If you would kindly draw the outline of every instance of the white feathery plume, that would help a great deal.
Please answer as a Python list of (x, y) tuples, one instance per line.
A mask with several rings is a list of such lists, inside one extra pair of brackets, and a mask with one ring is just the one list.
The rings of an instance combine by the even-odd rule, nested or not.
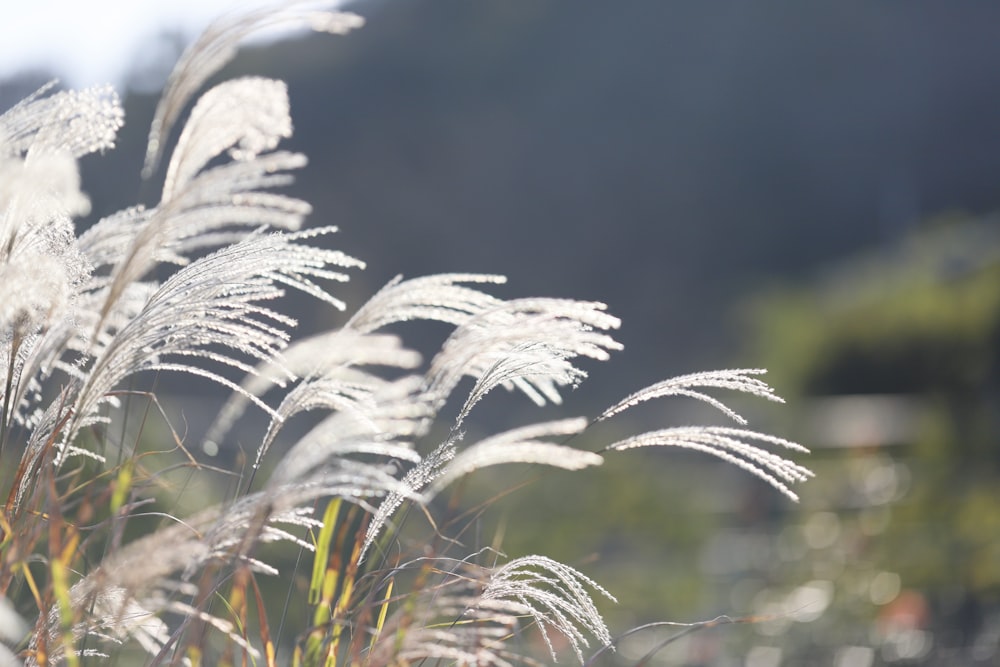
[[(248, 494), (234, 502), (209, 508), (131, 542), (105, 557), (100, 564), (79, 582), (82, 593), (92, 593), (106, 586), (120, 587), (141, 604), (155, 598), (157, 591), (184, 589), (188, 580), (210, 561), (228, 562), (234, 559), (246, 559), (252, 545), (258, 542), (290, 541), (311, 551), (312, 544), (293, 536), (279, 524), (315, 527), (320, 523), (312, 518), (310, 504), (319, 497), (336, 496), (355, 501), (401, 490), (399, 483), (381, 467), (344, 459), (336, 470), (332, 468), (305, 481), (286, 484), (271, 483), (265, 491)], [(274, 568), (252, 561), (255, 570), (273, 574)]]
[[(416, 368), (422, 362), (420, 354), (403, 346), (401, 337), (390, 334), (363, 334), (349, 328), (344, 328), (302, 339), (289, 346), (283, 353), (283, 366), (299, 377), (306, 378), (324, 378), (336, 376), (346, 370), (366, 366), (376, 366), (408, 370)], [(264, 368), (259, 375), (250, 379), (247, 389), (256, 393), (264, 389), (264, 380), (269, 376)], [(379, 378), (372, 378), (369, 382), (384, 381)]]
[(725, 427), (701, 426), (690, 426), (657, 430), (630, 437), (613, 443), (607, 449), (618, 451), (642, 447), (659, 446), (672, 446), (708, 453), (752, 473), (794, 501), (799, 498), (787, 485), (805, 481), (814, 474), (809, 470), (754, 444), (755, 442), (776, 445), (795, 451), (809, 453), (806, 448), (796, 443), (770, 435), (749, 430)]
[(505, 641), (510, 635), (510, 629), (502, 624), (481, 622), (472, 627), (454, 626), (445, 628), (423, 627), (408, 629), (395, 656), (400, 664), (419, 664), (427, 660), (445, 661), (449, 664), (488, 667), (512, 667), (517, 662), (537, 664), (503, 649)]
[[(137, 234), (149, 221), (156, 209), (150, 210), (142, 206), (134, 206), (102, 218), (78, 236), (77, 243), (80, 250), (87, 258), (95, 270), (113, 268), (124, 259)], [(106, 285), (110, 279), (104, 274), (92, 278), (93, 282), (88, 288), (95, 290)]]
[[(299, 154), (280, 152), (259, 155), (262, 151), (274, 149), (281, 138), (291, 135), (291, 124), (286, 87), (283, 82), (259, 78), (244, 78), (218, 85), (206, 93), (196, 106), (172, 155), (160, 205), (155, 210), (135, 216), (112, 217), (97, 224), (110, 227), (93, 233), (106, 242), (127, 234), (130, 241), (115, 266), (102, 316), (114, 308), (120, 294), (127, 286), (147, 275), (158, 262), (187, 264), (184, 253), (238, 241), (267, 224), (282, 229), (297, 230), (310, 208), (305, 202), (286, 196), (261, 192), (265, 188), (286, 184), (291, 180), (286, 171), (304, 166), (305, 158)], [(206, 169), (206, 164), (228, 150), (237, 161)], [(131, 227), (128, 231), (115, 228), (122, 226)], [(146, 223), (137, 228), (136, 222)]]
[[(0, 339), (9, 344), (11, 336), (22, 337), (53, 325), (67, 317), (72, 317), (78, 291), (89, 274), (89, 266), (85, 258), (77, 251), (71, 231), (72, 224), (68, 217), (51, 218), (48, 224), (31, 227), (21, 226), (12, 232), (0, 253)], [(0, 227), (6, 222), (0, 218)]]
[(529, 615), (537, 625), (547, 645), (553, 661), (557, 661), (556, 651), (548, 634), (550, 629), (558, 632), (566, 638), (580, 661), (584, 660), (582, 650), (590, 645), (586, 633), (593, 635), (604, 647), (612, 644), (612, 637), (588, 590), (590, 588), (615, 603), (615, 598), (595, 582), (573, 568), (543, 556), (531, 555), (513, 560), (493, 571), (481, 595), (483, 602), (498, 600), (512, 601), (521, 604), (520, 613)]
[(482, 468), (509, 463), (529, 463), (547, 465), (569, 470), (578, 470), (603, 463), (603, 458), (598, 454), (548, 442), (542, 438), (579, 434), (588, 425), (585, 418), (574, 418), (534, 424), (510, 430), (484, 439), (460, 452), (447, 464), (442, 473), (435, 481), (427, 496), (432, 497), (457, 479)]
[[(169, 630), (167, 624), (128, 595), (124, 589), (114, 586), (105, 586), (87, 598), (83, 598), (81, 587), (77, 586), (70, 589), (70, 600), (76, 609), (87, 609), (88, 613), (74, 625), (72, 630), (75, 641), (80, 641), (91, 635), (99, 639), (109, 639), (118, 643), (128, 638), (134, 639), (149, 655), (156, 655), (170, 639)], [(50, 611), (48, 639), (46, 643), (49, 661), (60, 663), (66, 658), (66, 646), (59, 638), (60, 626), (57, 607)], [(33, 636), (29, 646), (30, 650), (26, 665), (36, 665), (35, 651), (38, 647), (38, 636)], [(106, 658), (103, 654), (93, 654)]]
[(69, 418), (69, 406), (71, 396), (75, 396), (79, 385), (78, 381), (73, 381), (61, 390), (57, 398), (49, 403), (46, 408), (36, 415), (32, 415), (32, 429), (21, 458), (21, 466), (29, 473), (22, 476), (15, 494), (13, 507), (19, 510), (23, 500), (36, 485), (37, 481), (36, 475), (47, 446), (56, 440), (58, 432), (63, 422)]
[(249, 161), (261, 153), (275, 149), (281, 139), (291, 137), (292, 125), (286, 84), (282, 81), (257, 77), (244, 77), (219, 84), (203, 94), (195, 105), (174, 149), (163, 187), (162, 202), (168, 202), (185, 189), (194, 176), (211, 160), (227, 150), (236, 161)]
[[(5, 155), (0, 144), (0, 210), (3, 214), (0, 238), (5, 252), (9, 254), (13, 243), (28, 243), (20, 239), (21, 235), (41, 236), (41, 231), (50, 226), (68, 227), (63, 222), (71, 216), (85, 215), (90, 209), (89, 201), (80, 189), (80, 180), (76, 160), (70, 153), (62, 151), (35, 151), (29, 156)], [(71, 235), (73, 225), (68, 225)]]
[(78, 91), (64, 91), (48, 94), (54, 84), (49, 84), (0, 115), (0, 151), (12, 155), (31, 153), (66, 153), (75, 158), (113, 147), (116, 136), (124, 121), (124, 113), (117, 94), (110, 86), (97, 86)]
[(199, 543), (193, 547), (194, 555), (180, 570), (172, 569), (168, 572), (184, 581), (192, 579), (209, 559), (227, 563), (235, 559), (244, 561), (256, 571), (272, 575), (280, 574), (277, 569), (250, 556), (257, 543), (289, 542), (308, 550), (314, 550), (313, 543), (294, 535), (282, 525), (316, 528), (323, 524), (313, 517), (311, 505), (319, 498), (333, 496), (357, 503), (402, 489), (387, 466), (354, 461), (346, 455), (321, 471), (315, 471), (307, 478), (283, 484), (271, 481), (264, 491), (251, 493), (224, 507), (203, 513), (195, 522), (186, 519), (184, 523), (199, 530), (191, 537)]
[[(603, 312), (603, 305), (554, 299), (525, 299), (506, 304), (477, 291), (455, 286), (456, 277), (467, 281), (471, 276), (449, 275), (399, 283), (398, 278), (368, 303), (380, 306), (371, 311), (404, 313), (413, 317), (434, 317), (459, 325), (451, 342), (460, 351), (465, 326), (484, 344), (467, 348), (475, 351), (490, 350), (497, 358), (493, 366), (483, 371), (459, 418), (459, 424), (471, 407), (492, 388), (507, 381), (513, 386), (523, 381), (543, 383), (551, 378), (555, 368), (579, 380), (583, 374), (557, 355), (564, 354), (543, 343), (521, 342), (529, 336), (552, 336), (565, 333), (562, 344), (573, 347), (573, 353), (607, 359), (606, 349), (618, 349), (620, 345), (608, 336), (593, 333), (591, 327), (616, 328), (619, 320)], [(574, 470), (603, 462), (599, 455), (539, 440), (543, 437), (575, 434), (586, 428), (586, 420), (578, 419), (539, 424), (513, 430), (478, 443), (456, 456), (453, 439), (444, 443), (433, 454), (407, 473), (402, 481), (416, 492), (435, 481), (427, 497), (431, 497), (456, 479), (480, 468), (505, 463), (539, 463)], [(366, 552), (402, 500), (391, 496), (383, 502), (369, 528), (362, 551)], [(541, 312), (546, 313), (539, 328), (524, 325), (512, 350), (508, 345), (512, 327), (500, 323), (523, 325), (525, 320)], [(430, 382), (432, 398), (440, 405), (441, 396), (462, 376), (460, 372), (444, 381)], [(439, 356), (434, 362), (441, 368), (448, 362)], [(376, 317), (360, 317), (361, 322), (377, 322)], [(453, 296), (446, 300), (439, 296), (445, 289)], [(559, 400), (554, 389), (547, 393), (552, 400)], [(500, 337), (500, 341), (491, 341), (490, 336)], [(476, 371), (474, 361), (467, 366)], [(439, 311), (441, 304), (447, 304), (443, 311)], [(492, 281), (499, 277), (484, 276)]]
[[(402, 494), (406, 499), (420, 500), (395, 477), (399, 461), (415, 461), (414, 453), (405, 446), (399, 445), (360, 442), (354, 446), (344, 445), (338, 457), (302, 474), (294, 479), (279, 479), (271, 477), (263, 490), (261, 503), (266, 504), (278, 499), (278, 506), (293, 508), (297, 511), (309, 508), (317, 499), (325, 497), (337, 497), (362, 505), (368, 511), (372, 511), (367, 501), (394, 493)], [(356, 456), (383, 462), (369, 462), (349, 458)]]
[[(334, 479), (339, 486), (330, 486), (338, 490), (335, 494), (331, 492), (325, 494), (347, 497), (369, 497), (380, 496), (392, 491), (401, 492), (408, 498), (414, 495), (394, 475), (400, 461), (416, 462), (420, 457), (409, 444), (358, 438), (352, 439), (345, 438), (325, 447), (322, 460), (319, 456), (314, 458), (314, 465), (307, 467), (297, 464), (280, 466), (268, 480), (266, 488), (273, 489), (281, 487), (298, 488), (313, 485), (329, 486)], [(385, 461), (382, 465), (354, 460), (351, 456), (356, 456)], [(366, 485), (350, 481), (353, 479), (367, 481)]]
[(72, 327), (79, 311), (79, 293), (89, 277), (92, 268), (77, 246), (71, 217), (89, 211), (89, 202), (81, 191), (75, 157), (112, 146), (115, 134), (122, 123), (122, 110), (116, 94), (104, 87), (49, 95), (45, 88), (0, 116), (0, 377), (5, 378), (0, 388), (0, 402), (3, 406), (0, 428), (5, 436), (11, 424), (22, 424), (41, 415), (42, 409), (26, 404), (25, 396), (42, 388), (37, 373), (40, 367), (50, 368), (58, 354), (67, 329)]
[(386, 384), (373, 395), (369, 405), (356, 405), (356, 409), (333, 413), (318, 424), (294, 444), (278, 463), (272, 474), (270, 483), (285, 484), (308, 478), (350, 453), (363, 451), (383, 457), (419, 462), (420, 458), (409, 442), (424, 433), (435, 407), (420, 390), (420, 377), (409, 376)]
[[(73, 320), (60, 322), (58, 326), (50, 328), (45, 337), (44, 345), (38, 345), (31, 366), (39, 380), (46, 380), (56, 368), (79, 382), (78, 388), (85, 382), (89, 374), (93, 358), (112, 345), (117, 333), (125, 328), (142, 311), (159, 288), (154, 282), (136, 282), (127, 285), (118, 298), (115, 306), (102, 318), (101, 309), (105, 304), (106, 292), (102, 286), (92, 290), (85, 288), (77, 295)], [(100, 278), (91, 278), (89, 285), (100, 283)]]
[[(448, 661), (453, 664), (510, 667), (514, 664), (524, 664), (541, 667), (540, 663), (505, 649), (505, 642), (518, 631), (521, 606), (501, 600), (481, 600), (474, 590), (481, 572), (476, 572), (471, 580), (453, 579), (434, 589), (433, 596), (422, 595), (413, 609), (413, 618), (399, 613), (387, 623), (382, 633), (383, 639), (373, 647), (371, 664), (415, 664), (427, 659)], [(406, 631), (401, 631), (404, 622)]]
[(76, 245), (71, 215), (83, 212), (89, 203), (79, 190), (79, 181), (74, 160), (66, 154), (40, 153), (27, 159), (0, 157), (0, 376), (9, 381), (0, 386), (0, 397), (14, 414), (3, 415), (8, 423), (23, 421), (23, 396), (37, 385), (38, 364), (51, 363), (52, 355), (57, 356), (66, 333), (86, 311), (86, 304), (80, 301), (80, 291), (89, 278), (91, 266)]
[[(191, 564), (204, 565), (217, 551), (200, 537), (198, 529), (218, 518), (218, 510), (210, 510), (188, 520), (186, 524), (172, 525), (130, 543), (119, 551), (106, 556), (102, 563), (70, 588), (69, 601), (77, 619), (72, 628), (74, 638), (78, 641), (89, 635), (102, 639), (114, 638), (117, 642), (127, 637), (134, 638), (150, 655), (156, 655), (169, 638), (165, 624), (157, 620), (157, 615), (171, 610), (187, 618), (199, 618), (227, 635), (230, 640), (256, 656), (256, 650), (246, 644), (229, 622), (206, 613), (174, 597), (175, 593), (191, 595), (195, 587), (175, 577)], [(58, 639), (63, 629), (59, 608), (52, 607), (47, 620), (47, 646), (58, 651), (65, 651), (65, 645)], [(35, 648), (39, 637), (38, 633), (33, 637), (31, 648)], [(33, 664), (33, 651), (29, 656), (28, 666)], [(61, 654), (48, 656), (57, 659)]]
[(315, 378), (307, 378), (288, 392), (276, 409), (277, 417), (271, 421), (259, 449), (255, 465), (258, 465), (283, 425), (287, 420), (300, 413), (313, 410), (324, 410), (346, 412), (362, 415), (375, 409), (375, 397), (380, 391), (388, 386), (390, 382), (373, 374), (352, 368), (343, 368), (338, 372)]
[[(207, 360), (248, 372), (254, 369), (240, 358), (258, 361), (272, 359), (288, 338), (283, 328), (292, 325), (294, 321), (260, 304), (283, 294), (278, 284), (291, 286), (338, 307), (343, 305), (309, 278), (346, 280), (346, 275), (328, 268), (332, 266), (352, 267), (361, 264), (340, 252), (325, 250), (296, 241), (331, 232), (334, 228), (319, 228), (308, 233), (259, 235), (211, 254), (179, 270), (154, 293), (138, 315), (123, 326), (102, 350), (90, 369), (77, 406), (77, 420), (91, 414), (106, 394), (128, 376), (147, 370), (183, 371), (208, 378), (239, 392), (238, 385), (216, 372), (190, 362), (164, 360), (169, 357)], [(254, 396), (247, 396), (273, 415), (272, 410)], [(68, 437), (74, 436), (78, 428), (72, 428)]]
[[(82, 620), (74, 624), (72, 631), (76, 642), (89, 636), (100, 641), (122, 643), (127, 639), (133, 639), (151, 656), (157, 656), (171, 640), (166, 623), (159, 622), (155, 614), (172, 613), (188, 619), (197, 619), (221, 633), (253, 659), (260, 659), (260, 652), (242, 636), (239, 629), (231, 622), (178, 600), (160, 598), (148, 609), (114, 589), (105, 589), (100, 591), (95, 601), (87, 599), (85, 604), (74, 604), (74, 608), (88, 611)], [(68, 647), (61, 640), (57, 610), (53, 609), (50, 615), (50, 630), (47, 645), (52, 651), (45, 664), (64, 664)], [(38, 666), (36, 650), (39, 636), (34, 635), (29, 644), (29, 656), (24, 667)], [(95, 648), (73, 652), (78, 657), (98, 657), (103, 664), (111, 657)], [(69, 592), (75, 603), (78, 594), (74, 586)], [(192, 664), (188, 658), (182, 658), (179, 663), (187, 667)]]
[(150, 131), (143, 171), (143, 175), (148, 178), (156, 167), (162, 153), (164, 143), (172, 128), (190, 99), (205, 82), (235, 57), (239, 44), (251, 35), (267, 30), (305, 28), (335, 34), (344, 34), (364, 24), (363, 18), (355, 14), (325, 10), (317, 8), (331, 3), (285, 1), (267, 8), (223, 18), (214, 22), (184, 51), (170, 75), (155, 112)]
[[(187, 255), (205, 248), (221, 247), (242, 240), (249, 232), (265, 226), (292, 231), (299, 229), (304, 218), (310, 211), (309, 204), (291, 197), (262, 190), (291, 183), (291, 175), (285, 172), (303, 167), (306, 159), (299, 154), (277, 151), (248, 161), (223, 164), (200, 173), (169, 202), (154, 208), (133, 207), (103, 218), (79, 236), (79, 247), (95, 268), (122, 266), (115, 277), (119, 285), (125, 285), (142, 277), (157, 262), (185, 265), (189, 262)], [(105, 274), (90, 286), (95, 289), (113, 281)]]
[[(467, 561), (477, 554), (457, 562), (444, 558), (433, 558), (444, 578), (436, 585), (416, 592), (414, 603), (405, 605), (389, 618), (369, 656), (369, 664), (413, 664), (427, 659), (452, 661), (459, 664), (507, 667), (517, 664), (541, 667), (542, 663), (505, 648), (509, 639), (520, 632), (522, 618), (530, 615), (521, 602), (498, 598), (484, 599), (482, 592), (494, 570), (473, 565)], [(415, 562), (420, 563), (426, 559), (418, 558)]]
[(349, 411), (370, 409), (374, 403), (373, 395), (387, 386), (389, 381), (358, 367), (373, 365), (403, 369), (414, 369), (420, 362), (420, 354), (403, 347), (400, 337), (386, 334), (362, 334), (350, 329), (340, 329), (293, 342), (282, 352), (280, 364), (264, 362), (240, 384), (244, 392), (233, 393), (206, 434), (206, 441), (219, 443), (244, 411), (249, 401), (246, 394), (261, 397), (273, 387), (285, 387), (291, 380), (300, 382), (286, 394), (276, 410), (278, 418), (272, 420), (257, 455), (258, 464), (285, 421), (304, 411), (322, 409)]
[[(674, 446), (708, 453), (752, 473), (794, 501), (799, 497), (789, 488), (790, 484), (804, 481), (813, 475), (811, 471), (791, 461), (759, 447), (755, 442), (776, 445), (795, 451), (809, 453), (807, 449), (796, 443), (752, 430), (709, 426), (685, 426), (652, 431), (621, 440), (606, 448), (615, 451), (652, 446)], [(717, 399), (697, 389), (704, 388), (720, 388), (744, 392), (779, 403), (783, 402), (770, 386), (755, 376), (765, 374), (764, 369), (732, 369), (683, 375), (657, 383), (632, 394), (608, 409), (597, 420), (607, 419), (645, 401), (667, 396), (685, 396), (699, 400), (713, 406), (741, 425), (746, 425), (746, 419)]]
[(394, 492), (388, 493), (373, 515), (368, 527), (358, 561), (363, 561), (374, 542), (393, 514), (408, 497), (426, 499), (419, 493), (443, 474), (446, 465), (455, 458), (457, 438), (450, 438), (438, 446), (428, 455), (424, 457), (399, 480), (407, 493)]
[(203, 536), (216, 533), (212, 529), (224, 513), (223, 508), (213, 507), (173, 524), (168, 524), (149, 534), (134, 540), (105, 556), (98, 567), (94, 568), (74, 586), (83, 601), (106, 588), (124, 590), (130, 598), (141, 602), (153, 598), (156, 592), (163, 589), (180, 590), (184, 588), (177, 579), (188, 567), (197, 567), (207, 562), (211, 555), (218, 552), (216, 545), (208, 542)]
[(397, 322), (416, 320), (428, 320), (439, 321), (457, 326), (466, 322), (470, 317), (497, 307), (501, 304), (501, 300), (477, 289), (466, 287), (461, 283), (482, 284), (504, 284), (506, 280), (505, 276), (485, 274), (454, 274), (434, 275), (405, 280), (398, 275), (359, 308), (350, 319), (347, 326), (360, 332), (371, 332)]
[(63, 92), (47, 95), (45, 88), (0, 116), (0, 268), (6, 273), (0, 284), (9, 287), (4, 294), (0, 330), (20, 312), (41, 311), (51, 314), (73, 297), (79, 284), (89, 275), (90, 266), (75, 246), (76, 237), (70, 217), (89, 212), (89, 202), (82, 192), (75, 158), (90, 152), (112, 147), (117, 129), (122, 125), (122, 109), (117, 97), (109, 88), (94, 88), (79, 92)]
[(246, 235), (245, 229), (268, 228), (297, 231), (312, 208), (308, 203), (299, 199), (267, 190), (292, 184), (293, 178), (289, 172), (304, 167), (308, 161), (303, 154), (284, 151), (276, 151), (245, 160), (223, 164), (200, 172), (181, 191), (175, 192), (166, 206), (169, 226), (179, 231), (167, 235), (174, 244), (173, 251), (180, 259), (172, 258), (173, 263), (184, 264), (184, 254), (207, 247), (220, 246), (240, 240)]
[(62, 318), (91, 271), (91, 265), (78, 249), (71, 216), (83, 214), (89, 210), (89, 202), (80, 190), (80, 182), (75, 159), (67, 153), (40, 152), (22, 160), (18, 157), (0, 157), (0, 332), (0, 336), (10, 335), (15, 329), (22, 336), (52, 324)]
[(432, 362), (428, 374), (430, 391), (442, 399), (450, 394), (464, 375), (474, 376), (477, 382), (456, 421), (460, 424), (472, 408), (484, 395), (497, 386), (520, 390), (539, 406), (547, 402), (562, 403), (558, 387), (574, 386), (586, 376), (585, 372), (573, 365), (571, 360), (580, 356), (601, 360), (609, 359), (609, 351), (622, 349), (621, 344), (602, 331), (620, 327), (620, 320), (606, 313), (604, 304), (564, 299), (531, 298), (512, 300), (472, 317), (452, 334)]
[(720, 401), (696, 388), (719, 388), (733, 390), (751, 394), (773, 402), (784, 403), (783, 399), (775, 394), (773, 388), (754, 376), (765, 374), (766, 369), (730, 369), (695, 373), (674, 377), (652, 385), (630, 395), (604, 412), (597, 420), (601, 421), (607, 419), (634, 406), (652, 399), (669, 396), (684, 396), (697, 399), (713, 406), (741, 425), (745, 425), (748, 421), (739, 414)]

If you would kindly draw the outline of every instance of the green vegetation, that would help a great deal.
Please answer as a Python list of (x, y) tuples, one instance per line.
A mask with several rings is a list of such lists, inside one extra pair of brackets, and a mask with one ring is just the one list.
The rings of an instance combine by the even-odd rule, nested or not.
[[(872, 628), (871, 637), (857, 636), (854, 643), (874, 647), (873, 664), (990, 664), (1000, 652), (994, 615), (1000, 603), (1000, 541), (1000, 455), (996, 446), (998, 388), (1000, 384), (1000, 241), (996, 220), (953, 216), (928, 222), (898, 245), (839, 264), (812, 285), (770, 290), (747, 309), (757, 347), (752, 356), (769, 364), (779, 385), (790, 390), (802, 406), (794, 433), (817, 446), (818, 480), (803, 497), (802, 518), (807, 524), (818, 516), (835, 517), (836, 537), (825, 550), (826, 558), (839, 556), (838, 603), (829, 610), (839, 628)], [(840, 634), (817, 635), (810, 642), (813, 651), (834, 653)], [(814, 553), (811, 562), (825, 559)]]

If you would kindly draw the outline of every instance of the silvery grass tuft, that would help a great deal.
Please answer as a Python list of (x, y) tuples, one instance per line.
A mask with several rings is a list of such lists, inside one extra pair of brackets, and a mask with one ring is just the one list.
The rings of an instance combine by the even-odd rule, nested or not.
[[(294, 338), (295, 321), (282, 311), (280, 297), (292, 289), (341, 310), (335, 286), (364, 264), (326, 246), (333, 226), (303, 226), (310, 205), (278, 191), (307, 160), (279, 146), (293, 131), (284, 83), (251, 76), (221, 83), (195, 97), (245, 36), (270, 25), (301, 24), (339, 34), (360, 26), (360, 17), (295, 4), (215, 24), (179, 60), (156, 111), (143, 169), (164, 179), (157, 205), (114, 212), (80, 233), (72, 220), (89, 210), (76, 170), (79, 156), (111, 148), (124, 117), (118, 97), (108, 87), (67, 92), (45, 87), (0, 116), (0, 448), (4, 496), (0, 519), (0, 664), (28, 665), (102, 663), (189, 664), (406, 665), (423, 663), (473, 665), (537, 664), (523, 633), (538, 633), (542, 661), (556, 660), (563, 647), (581, 662), (615, 643), (597, 607), (613, 596), (576, 569), (536, 554), (511, 557), (489, 550), (454, 556), (454, 547), (408, 551), (397, 530), (410, 510), (423, 511), (433, 523), (431, 501), (457, 480), (485, 467), (518, 462), (575, 470), (597, 465), (611, 452), (649, 446), (672, 446), (707, 452), (754, 473), (794, 500), (791, 486), (811, 473), (773, 451), (805, 451), (795, 443), (747, 429), (743, 418), (706, 391), (733, 390), (779, 401), (757, 370), (729, 370), (683, 376), (641, 390), (601, 414), (602, 421), (643, 402), (673, 395), (700, 399), (732, 418), (739, 427), (676, 427), (638, 434), (593, 453), (566, 444), (592, 423), (583, 417), (546, 421), (465, 443), (462, 429), (480, 401), (497, 388), (519, 392), (538, 405), (561, 402), (563, 391), (584, 379), (580, 358), (603, 361), (621, 347), (610, 334), (620, 325), (601, 303), (545, 298), (501, 300), (488, 292), (503, 276), (460, 273), (392, 280), (337, 329), (308, 338)], [(218, 447), (252, 410), (269, 418), (237, 491), (219, 504), (185, 516), (162, 510), (153, 502), (162, 477), (157, 450), (177, 450), (193, 476), (209, 471), (179, 435), (152, 444), (114, 436), (131, 402), (155, 406), (155, 396), (132, 390), (140, 377), (183, 372), (212, 380), (232, 393), (200, 445)], [(453, 330), (428, 363), (386, 328), (409, 319), (442, 321)], [(305, 411), (319, 416), (313, 428), (272, 456), (287, 421)], [(277, 557), (273, 542), (301, 552), (297, 565)], [(467, 396), (452, 396), (467, 376), (473, 385)], [(450, 399), (461, 406), (456, 416), (441, 416)], [(186, 112), (172, 149), (165, 142)], [(286, 618), (307, 619), (289, 633)], [(290, 593), (275, 599), (275, 579)]]

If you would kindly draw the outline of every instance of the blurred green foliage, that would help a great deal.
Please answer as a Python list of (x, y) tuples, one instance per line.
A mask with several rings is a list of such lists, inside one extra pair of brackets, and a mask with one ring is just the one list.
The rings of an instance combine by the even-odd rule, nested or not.
[[(1000, 604), (1000, 465), (998, 391), (1000, 384), (1000, 225), (993, 219), (974, 220), (953, 216), (928, 222), (897, 245), (866, 254), (835, 266), (812, 284), (777, 287), (756, 297), (743, 310), (754, 336), (752, 357), (771, 370), (771, 380), (793, 404), (814, 403), (817, 410), (800, 410), (799, 436), (805, 443), (812, 437), (837, 448), (816, 453), (830, 468), (804, 496), (803, 511), (836, 511), (841, 527), (838, 542), (855, 542), (844, 572), (869, 567), (898, 576), (899, 586), (885, 594), (870, 587), (870, 607), (849, 615), (845, 605), (833, 604), (830, 614), (844, 623), (872, 622), (869, 641), (876, 647), (873, 665), (909, 659), (909, 664), (994, 664), (997, 654), (996, 626)], [(848, 484), (849, 469), (881, 460), (886, 463), (862, 480), (862, 490), (882, 479), (891, 480), (895, 491), (887, 503), (855, 502)], [(910, 623), (908, 631), (919, 633), (919, 642), (893, 645), (893, 624)], [(854, 406), (854, 411), (840, 410), (836, 418), (817, 422), (815, 415), (832, 405)], [(847, 580), (839, 580), (841, 601), (846, 599)], [(878, 510), (877, 531), (867, 525)], [(897, 406), (896, 414), (879, 406)], [(870, 428), (862, 428), (863, 420), (873, 420)], [(901, 622), (904, 606), (911, 615)]]
[(929, 229), (905, 240), (899, 247), (864, 255), (835, 268), (818, 285), (774, 289), (753, 300), (748, 308), (756, 336), (755, 357), (771, 370), (773, 380), (787, 390), (813, 394), (877, 393), (977, 394), (997, 378), (997, 343), (1000, 338), (1000, 266), (994, 222), (974, 223), (945, 218), (931, 223)]
[[(814, 448), (807, 462), (818, 475), (802, 488), (802, 504), (791, 508), (755, 483), (695, 457), (668, 452), (653, 458), (610, 457), (604, 467), (570, 478), (550, 474), (495, 504), (490, 514), (504, 513), (512, 528), (502, 531), (502, 548), (515, 554), (545, 551), (572, 559), (582, 553), (594, 553), (593, 562), (577, 564), (609, 586), (630, 612), (610, 616), (614, 629), (652, 620), (695, 621), (721, 614), (756, 615), (761, 622), (695, 635), (658, 657), (662, 665), (726, 664), (739, 656), (780, 657), (780, 664), (887, 665), (977, 665), (996, 660), (1000, 611), (1000, 449), (997, 445), (1000, 362), (1000, 223), (954, 216), (926, 222), (899, 243), (868, 251), (818, 273), (812, 280), (763, 288), (740, 307), (749, 349), (732, 364), (768, 367), (768, 379), (792, 407), (750, 415), (753, 426), (766, 427)], [(498, 493), (511, 477), (482, 486)]]

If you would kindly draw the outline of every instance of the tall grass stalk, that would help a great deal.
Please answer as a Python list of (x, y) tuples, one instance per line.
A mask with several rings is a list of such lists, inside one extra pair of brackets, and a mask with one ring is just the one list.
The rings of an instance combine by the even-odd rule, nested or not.
[[(439, 537), (417, 550), (399, 536), (405, 518), (420, 511), (436, 526), (434, 499), (476, 470), (512, 462), (577, 470), (601, 464), (605, 456), (636, 447), (673, 446), (706, 452), (746, 469), (794, 500), (793, 486), (811, 473), (773, 450), (805, 451), (794, 443), (744, 428), (745, 420), (708, 391), (731, 390), (779, 401), (758, 370), (729, 370), (688, 375), (647, 387), (600, 415), (607, 420), (639, 403), (668, 396), (692, 397), (717, 408), (740, 426), (663, 428), (586, 452), (569, 444), (594, 422), (582, 417), (534, 423), (466, 443), (464, 428), (480, 401), (499, 388), (521, 393), (536, 404), (561, 403), (564, 391), (585, 379), (579, 359), (606, 360), (622, 346), (611, 335), (620, 323), (601, 303), (549, 298), (499, 299), (488, 292), (503, 276), (452, 273), (391, 281), (337, 329), (310, 337), (295, 337), (295, 321), (283, 309), (284, 293), (298, 290), (328, 308), (344, 309), (335, 287), (365, 264), (327, 246), (335, 227), (304, 225), (310, 204), (280, 192), (307, 158), (279, 147), (293, 132), (287, 93), (282, 81), (246, 76), (202, 90), (247, 35), (276, 24), (301, 24), (339, 34), (360, 26), (361, 18), (300, 3), (215, 24), (183, 54), (162, 95), (149, 136), (144, 177), (163, 176), (158, 204), (113, 212), (81, 232), (72, 221), (90, 209), (76, 170), (78, 157), (110, 149), (123, 122), (122, 105), (110, 87), (71, 91), (44, 88), (0, 116), (0, 501), (0, 664), (129, 664), (500, 665), (556, 660), (563, 645), (581, 664), (615, 643), (598, 609), (615, 598), (584, 573), (538, 554), (504, 555), (490, 549), (457, 554), (455, 524), (437, 526)], [(168, 422), (144, 382), (165, 373), (205, 377), (231, 393), (203, 440), (149, 424)], [(186, 513), (159, 502), (177, 469), (186, 470), (190, 487), (223, 474), (202, 451), (233, 451), (233, 435), (255, 411), (267, 417), (244, 473), (217, 504)], [(389, 329), (408, 320), (434, 320), (452, 327), (439, 352), (427, 362)], [(289, 434), (284, 425), (306, 411), (319, 416), (304, 435)], [(536, 656), (523, 633), (537, 633), (542, 651)], [(467, 397), (454, 396), (465, 377), (473, 383)], [(448, 418), (449, 401), (462, 407)]]

